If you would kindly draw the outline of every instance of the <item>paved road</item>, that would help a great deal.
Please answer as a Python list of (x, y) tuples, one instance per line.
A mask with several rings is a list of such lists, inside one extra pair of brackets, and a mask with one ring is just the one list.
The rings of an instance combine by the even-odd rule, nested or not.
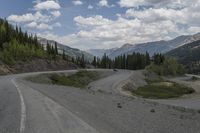
[[(28, 75), (38, 74), (39, 73), (12, 75), (0, 77), (0, 133), (180, 133), (199, 133), (200, 127), (200, 114), (196, 112), (188, 110), (182, 110), (168, 106), (158, 104), (141, 99), (135, 99), (122, 95), (115, 89), (122, 81), (126, 79), (135, 72), (127, 71), (119, 71), (112, 75), (94, 82), (89, 85), (89, 89), (80, 89), (71, 87), (51, 85), (33, 83), (23, 80), (22, 77)], [(72, 71), (64, 71), (68, 73)]]

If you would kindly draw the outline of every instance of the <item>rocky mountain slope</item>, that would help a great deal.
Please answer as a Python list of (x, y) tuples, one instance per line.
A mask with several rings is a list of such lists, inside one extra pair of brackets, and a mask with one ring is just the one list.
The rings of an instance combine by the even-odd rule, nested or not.
[(195, 41), (191, 43), (189, 43), (177, 48), (166, 53), (167, 56), (169, 56), (177, 58), (178, 61), (182, 64), (186, 66), (190, 71), (191, 72), (195, 72), (193, 73), (200, 72), (200, 40), (197, 41)]
[[(64, 49), (65, 53), (65, 54), (71, 57), (77, 58), (75, 57), (81, 57), (82, 55), (83, 54), (87, 60), (91, 61), (92, 59), (93, 61), (93, 55), (75, 48), (72, 48), (68, 46), (57, 42), (58, 50), (59, 53), (62, 54)], [(56, 41), (52, 40), (48, 40), (44, 38), (39, 37), (38, 40), (40, 43), (44, 45), (45, 48), (47, 44), (47, 42), (52, 45), (54, 45)]]
[(87, 52), (98, 57), (102, 57), (105, 53), (108, 55), (109, 55), (114, 52), (114, 51), (118, 49), (119, 48), (114, 48), (110, 49), (90, 49), (85, 51)]
[[(198, 40), (200, 40), (200, 33), (193, 35), (181, 36), (177, 37), (174, 39), (168, 41), (162, 40), (160, 41), (150, 42), (138, 44), (132, 45), (134, 44), (126, 44), (119, 48), (112, 50), (107, 50), (108, 51), (112, 51), (107, 53), (106, 50), (103, 50), (110, 58), (114, 58), (120, 55), (125, 54), (132, 54), (134, 52), (145, 53), (146, 51), (151, 55), (153, 55), (155, 53), (165, 53), (176, 48), (188, 43)], [(98, 56), (100, 54), (93, 52), (93, 56), (94, 55)], [(95, 50), (98, 51), (102, 51), (100, 50)]]

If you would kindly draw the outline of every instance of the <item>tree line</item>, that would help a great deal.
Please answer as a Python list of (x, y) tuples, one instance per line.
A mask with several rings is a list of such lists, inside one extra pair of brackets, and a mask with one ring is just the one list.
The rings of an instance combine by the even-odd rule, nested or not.
[(102, 68), (115, 69), (113, 68), (120, 69), (125, 69), (134, 70), (143, 69), (150, 64), (151, 60), (148, 52), (144, 53), (146, 54), (137, 53), (133, 52), (132, 54), (128, 55), (122, 55), (118, 56), (113, 59), (109, 58), (105, 53), (104, 55), (101, 59), (96, 57), (95, 56), (91, 64), (97, 68)]
[(9, 65), (15, 64), (17, 60), (18, 61), (24, 61), (36, 58), (51, 59), (56, 60), (57, 58), (67, 60), (70, 58), (66, 55), (65, 56), (65, 52), (63, 49), (63, 53), (60, 54), (58, 51), (58, 47), (56, 42), (54, 45), (53, 45), (48, 42), (47, 43), (46, 47), (38, 42), (38, 38), (37, 35), (29, 34), (27, 32), (23, 32), (21, 28), (22, 27), (16, 26), (18, 25), (14, 26), (8, 23), (9, 22), (5, 19), (0, 19), (0, 59), (5, 63)]
[(46, 53), (43, 47), (38, 41), (38, 39), (36, 35), (30, 34), (27, 33), (22, 31), (21, 27), (10, 25), (6, 19), (0, 19), (0, 58), (4, 63), (9, 64), (13, 64), (18, 60), (27, 60), (33, 58), (44, 58), (46, 55)]

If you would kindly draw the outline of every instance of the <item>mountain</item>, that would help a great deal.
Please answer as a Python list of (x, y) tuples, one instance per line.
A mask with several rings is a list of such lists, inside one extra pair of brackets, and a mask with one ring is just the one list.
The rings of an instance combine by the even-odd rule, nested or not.
[(110, 49), (92, 49), (86, 50), (86, 52), (98, 57), (102, 57), (104, 54), (105, 52), (108, 56), (109, 55), (114, 52), (117, 48), (114, 48)]
[[(200, 33), (193, 35), (185, 35), (177, 37), (174, 39), (168, 41), (162, 40), (160, 41), (150, 42), (138, 44), (132, 45), (134, 44), (126, 44), (119, 48), (113, 49), (103, 50), (99, 49), (97, 50), (93, 50), (91, 53), (94, 55), (99, 55), (99, 54), (99, 50), (101, 54), (100, 55), (102, 55), (102, 53), (106, 53), (110, 58), (114, 58), (120, 55), (125, 54), (132, 54), (134, 52), (145, 53), (147, 51), (151, 56), (155, 53), (165, 53), (176, 48), (188, 43), (198, 40), (200, 40)], [(107, 52), (108, 51), (110, 52)]]
[(109, 55), (109, 57), (113, 58), (122, 54), (130, 54), (134, 52), (145, 53), (147, 51), (151, 56), (155, 53), (165, 53), (176, 48), (188, 43), (198, 40), (200, 40), (200, 33), (197, 33), (199, 34), (184, 36), (180, 36), (174, 39), (168, 41), (162, 40), (161, 41), (149, 42), (140, 44), (132, 45), (129, 44), (127, 48), (127, 44), (126, 44)]
[(57, 43), (58, 51), (61, 55), (62, 54), (64, 49), (65, 53), (65, 54), (71, 57), (77, 58), (75, 57), (81, 57), (82, 55), (83, 54), (86, 59), (90, 61), (92, 61), (94, 56), (93, 55), (75, 48), (72, 48), (63, 44), (57, 42), (53, 40), (48, 40), (44, 38), (38, 37), (39, 44), (40, 42), (45, 48), (47, 44), (47, 42), (52, 45), (55, 45), (53, 44)]
[(196, 41), (195, 41), (191, 43), (186, 44), (182, 46), (172, 50), (166, 53), (167, 56), (169, 56), (177, 58), (177, 59), (180, 63), (184, 65), (188, 68), (190, 72), (195, 73), (200, 72), (200, 40)]

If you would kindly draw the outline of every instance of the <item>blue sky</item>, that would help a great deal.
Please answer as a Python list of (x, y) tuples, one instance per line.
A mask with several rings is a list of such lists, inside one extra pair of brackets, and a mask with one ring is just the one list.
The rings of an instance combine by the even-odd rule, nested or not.
[(200, 0), (31, 0), (24, 0), (23, 2), (20, 0), (1, 0), (0, 10), (1, 8), (0, 16), (3, 18), (7, 18), (11, 23), (20, 25), (25, 30), (29, 32), (38, 34), (39, 36), (58, 41), (69, 46), (82, 49), (107, 48), (119, 47), (126, 43), (138, 44), (144, 42), (160, 40), (167, 40), (183, 34), (194, 34), (200, 31)]

